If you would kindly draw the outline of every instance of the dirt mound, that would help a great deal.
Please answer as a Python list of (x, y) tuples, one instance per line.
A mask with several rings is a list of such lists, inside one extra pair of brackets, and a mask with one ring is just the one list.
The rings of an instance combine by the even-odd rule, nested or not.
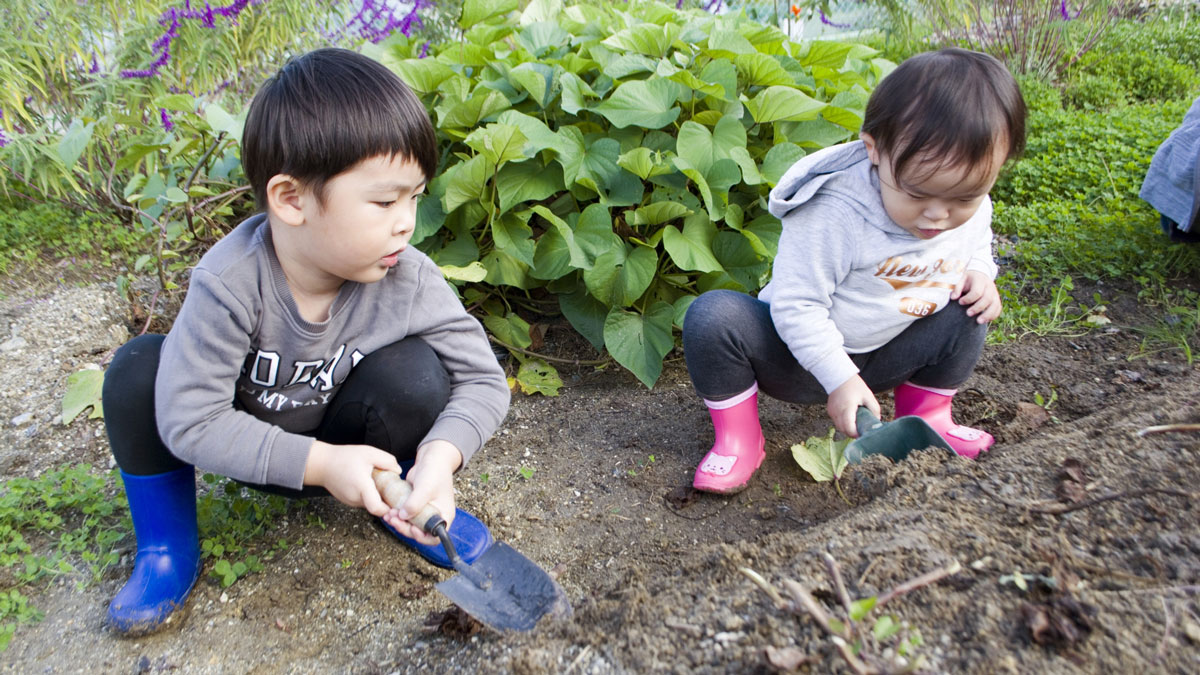
[[(859, 635), (884, 613), (908, 628), (865, 649), (863, 658), (897, 659), (905, 635), (904, 658), (921, 658), (933, 672), (1192, 672), (1200, 668), (1200, 615), (1195, 598), (1200, 570), (1200, 538), (1195, 495), (1200, 434), (1136, 435), (1150, 425), (1199, 421), (1200, 375), (1178, 358), (1128, 361), (1139, 341), (1125, 330), (1066, 339), (1031, 339), (990, 347), (961, 397), (960, 421), (992, 430), (1001, 442), (978, 462), (926, 450), (897, 465), (878, 459), (850, 469), (837, 489), (812, 482), (792, 460), (789, 446), (830, 428), (823, 409), (763, 400), (761, 410), (769, 455), (746, 492), (727, 498), (690, 492), (691, 472), (711, 441), (711, 427), (677, 359), (651, 392), (619, 370), (563, 372), (567, 385), (558, 398), (518, 397), (500, 433), (459, 476), (460, 505), (478, 514), (506, 542), (557, 575), (575, 607), (571, 619), (545, 623), (531, 634), (498, 636), (446, 615), (449, 605), (432, 585), (449, 576), (406, 551), (368, 517), (327, 500), (298, 505), (270, 536), (295, 542), (261, 572), (224, 589), (209, 576), (196, 586), (186, 618), (157, 634), (135, 640), (118, 639), (104, 627), (104, 607), (128, 574), (129, 560), (98, 584), (76, 591), (71, 580), (32, 595), (47, 618), (19, 629), (4, 659), (6, 669), (25, 672), (506, 672), (529, 673), (719, 672), (852, 672), (824, 630), (797, 604), (796, 583), (806, 588), (824, 613), (838, 617), (841, 604), (824, 556), (833, 556), (851, 600), (878, 597), (920, 574), (959, 563), (961, 571), (897, 597), (859, 622)], [(0, 468), (6, 477), (86, 456), (106, 461), (99, 421), (77, 422), (70, 427), (41, 425), (36, 447), (16, 432), (0, 436)], [(82, 346), (62, 357), (57, 375), (99, 355)], [(0, 310), (17, 325), (24, 314), (12, 298)], [(60, 395), (61, 381), (49, 377), (40, 385), (47, 398)], [(108, 349), (110, 328), (98, 322), (93, 343)], [(778, 603), (742, 570), (751, 570), (780, 595)], [(26, 330), (24, 350), (40, 350), (38, 336)], [(547, 344), (570, 338), (554, 326)]]

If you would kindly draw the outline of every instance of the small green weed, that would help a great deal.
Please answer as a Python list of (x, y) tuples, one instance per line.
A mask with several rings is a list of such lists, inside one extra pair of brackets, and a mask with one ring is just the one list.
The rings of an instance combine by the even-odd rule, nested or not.
[(518, 473), (522, 479), (527, 480), (531, 480), (536, 470), (534, 468), (526, 466), (522, 466), (518, 469)]
[[(35, 478), (16, 477), (0, 485), (0, 565), (16, 586), (32, 585), (67, 576), (74, 579), (78, 588), (99, 580), (106, 569), (119, 561), (117, 546), (132, 530), (124, 498), (113, 498), (113, 484), (120, 485), (114, 473), (98, 474), (89, 464), (65, 465)], [(0, 651), (7, 646), (18, 624), (37, 620), (42, 615), (17, 588), (0, 589)]]
[(215, 560), (210, 574), (219, 580), (223, 587), (228, 587), (239, 579), (264, 569), (263, 560), (271, 560), (286, 547), (286, 540), (280, 540), (261, 557), (254, 552), (262, 548), (259, 541), (265, 533), (273, 529), (288, 514), (289, 500), (281, 496), (262, 493), (248, 488), (234, 481), (206, 473), (201, 478), (211, 488), (197, 499), (197, 509), (203, 558)]

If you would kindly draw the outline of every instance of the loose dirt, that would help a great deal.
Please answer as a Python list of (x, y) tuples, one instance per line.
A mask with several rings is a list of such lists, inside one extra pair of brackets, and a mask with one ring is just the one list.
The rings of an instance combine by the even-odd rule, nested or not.
[[(104, 625), (107, 602), (128, 576), (132, 555), (81, 590), (71, 578), (46, 587), (20, 589), (47, 615), (40, 623), (22, 625), (1, 660), (9, 672), (354, 673), (428, 672), (643, 673), (852, 672), (829, 638), (787, 588), (807, 587), (824, 613), (845, 618), (825, 558), (834, 559), (850, 598), (878, 597), (913, 577), (958, 563), (960, 572), (895, 598), (860, 622), (859, 634), (885, 613), (921, 637), (906, 653), (921, 656), (930, 672), (1045, 673), (1180, 673), (1200, 671), (1200, 531), (1195, 490), (1200, 476), (1200, 433), (1137, 434), (1150, 425), (1200, 421), (1200, 374), (1175, 351), (1139, 358), (1141, 337), (1129, 327), (1151, 321), (1140, 309), (1113, 307), (1111, 326), (1075, 336), (1034, 337), (989, 347), (959, 400), (958, 417), (994, 432), (999, 443), (978, 462), (925, 450), (896, 465), (878, 458), (848, 469), (840, 488), (813, 482), (793, 461), (789, 447), (830, 428), (823, 409), (764, 400), (760, 408), (770, 454), (746, 491), (728, 498), (688, 490), (695, 465), (711, 443), (711, 427), (676, 353), (652, 392), (614, 365), (602, 370), (560, 366), (566, 384), (557, 398), (518, 396), (500, 432), (458, 476), (459, 503), (487, 522), (495, 535), (555, 574), (575, 607), (571, 618), (544, 622), (533, 633), (497, 636), (463, 619), (432, 586), (450, 575), (407, 551), (366, 515), (325, 499), (296, 504), (266, 537), (294, 542), (258, 572), (225, 589), (205, 569), (183, 615), (157, 634), (135, 639), (119, 638)], [(79, 419), (67, 427), (56, 421), (67, 375), (89, 364), (100, 365), (138, 327), (111, 284), (25, 286), (9, 280), (0, 303), (0, 479), (36, 474), (64, 463), (91, 462), (99, 471), (111, 467), (102, 421)], [(565, 357), (593, 358), (565, 326), (551, 325), (543, 351)], [(894, 639), (866, 647), (870, 657), (897, 657)], [(778, 603), (742, 570), (755, 571), (780, 596)]]

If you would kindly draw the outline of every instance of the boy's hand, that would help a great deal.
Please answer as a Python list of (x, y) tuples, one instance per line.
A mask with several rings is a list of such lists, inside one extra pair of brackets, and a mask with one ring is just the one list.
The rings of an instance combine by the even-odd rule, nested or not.
[(406, 476), (413, 489), (407, 501), (398, 508), (391, 508), (383, 515), (383, 519), (401, 534), (428, 544), (436, 544), (440, 541), (414, 525), (408, 520), (414, 517), (427, 505), (431, 505), (444, 517), (448, 530), (455, 516), (455, 502), (453, 486), (453, 473), (462, 463), (462, 453), (452, 444), (443, 440), (435, 440), (422, 445), (418, 450), (415, 463)]
[(837, 430), (849, 437), (857, 437), (856, 420), (857, 407), (866, 406), (876, 417), (880, 417), (880, 407), (873, 393), (860, 376), (856, 374), (829, 394), (827, 405), (827, 411)]
[(336, 445), (314, 440), (305, 468), (304, 484), (322, 486), (341, 502), (350, 506), (363, 508), (375, 516), (382, 516), (388, 512), (388, 507), (379, 494), (372, 477), (372, 470), (376, 468), (396, 472), (401, 471), (396, 458), (388, 452), (366, 445)]
[(978, 323), (988, 323), (997, 318), (1001, 313), (1002, 305), (998, 290), (993, 280), (983, 273), (972, 270), (965, 273), (962, 283), (951, 293), (950, 300), (957, 300), (962, 305), (968, 305), (967, 316), (976, 316)]

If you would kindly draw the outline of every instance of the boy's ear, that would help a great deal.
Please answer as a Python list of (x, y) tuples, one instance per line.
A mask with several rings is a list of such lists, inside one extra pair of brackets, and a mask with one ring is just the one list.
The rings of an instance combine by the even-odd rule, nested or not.
[(868, 154), (870, 160), (873, 165), (878, 166), (880, 162), (879, 150), (874, 138), (870, 134), (864, 133), (860, 133), (860, 137), (863, 142)]
[(308, 197), (307, 192), (297, 179), (285, 174), (277, 174), (268, 181), (266, 192), (269, 211), (284, 224), (295, 226), (303, 225), (305, 219), (304, 210), (304, 200)]

